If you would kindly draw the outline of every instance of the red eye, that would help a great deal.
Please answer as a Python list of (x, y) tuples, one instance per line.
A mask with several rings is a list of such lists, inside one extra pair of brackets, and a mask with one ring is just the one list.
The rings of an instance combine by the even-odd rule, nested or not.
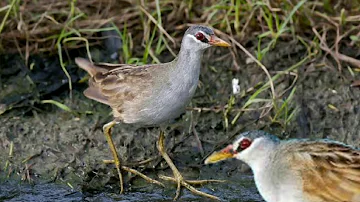
[(200, 32), (198, 32), (195, 36), (197, 39), (201, 41), (205, 39), (205, 36)]
[(243, 150), (247, 148), (251, 145), (251, 141), (248, 139), (244, 139), (240, 142), (240, 146), (241, 150)]

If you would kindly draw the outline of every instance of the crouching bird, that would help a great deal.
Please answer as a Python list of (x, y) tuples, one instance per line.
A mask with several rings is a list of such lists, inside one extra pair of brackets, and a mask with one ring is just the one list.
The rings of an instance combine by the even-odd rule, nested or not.
[(251, 131), (240, 134), (233, 143), (229, 145), (220, 151), (212, 153), (205, 161), (206, 164), (213, 163), (231, 158), (235, 158), (244, 162), (250, 166), (253, 172), (256, 185), (260, 193), (265, 200), (269, 202), (360, 202), (360, 150), (342, 143), (323, 139), (319, 140), (299, 139), (287, 140), (281, 141), (275, 136), (262, 131)]
[[(111, 107), (113, 112), (114, 120), (104, 125), (103, 130), (111, 150), (120, 181), (120, 192), (123, 193), (123, 183), (121, 170), (125, 170), (136, 174), (151, 182), (162, 185), (158, 181), (151, 179), (133, 169), (121, 165), (119, 157), (111, 137), (111, 128), (116, 124), (120, 122), (128, 124), (134, 124), (138, 126), (159, 126), (162, 128), (170, 121), (181, 115), (193, 96), (197, 86), (199, 78), (201, 64), (201, 60), (204, 50), (212, 46), (216, 46), (229, 47), (229, 44), (216, 36), (211, 28), (197, 25), (188, 28), (183, 37), (180, 50), (178, 55), (172, 62), (159, 64), (151, 64), (139, 66), (124, 64), (94, 64), (85, 59), (79, 58), (75, 59), (76, 64), (90, 74), (89, 86), (84, 92), (85, 96), (89, 98), (105, 104)], [(160, 129), (160, 134), (157, 147), (159, 151), (172, 170), (177, 184), (177, 191), (174, 199), (178, 198), (180, 193), (180, 187), (184, 186), (194, 193), (216, 199), (217, 197), (198, 191), (190, 185), (190, 181), (186, 181), (182, 176), (166, 152), (164, 145), (164, 134), (163, 129)]]

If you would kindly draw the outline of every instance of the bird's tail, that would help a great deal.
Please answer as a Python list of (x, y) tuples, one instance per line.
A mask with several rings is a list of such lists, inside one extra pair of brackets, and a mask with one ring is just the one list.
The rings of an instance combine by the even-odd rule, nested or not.
[(97, 66), (93, 64), (93, 63), (88, 60), (83, 58), (77, 57), (76, 59), (75, 57), (75, 62), (79, 67), (83, 69), (90, 74), (91, 77), (95, 76), (98, 73), (103, 73), (109, 71), (105, 69)]

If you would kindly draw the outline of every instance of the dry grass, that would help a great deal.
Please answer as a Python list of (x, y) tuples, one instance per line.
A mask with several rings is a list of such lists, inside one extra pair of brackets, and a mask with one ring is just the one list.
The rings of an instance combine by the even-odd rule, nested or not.
[[(354, 46), (359, 45), (360, 21), (359, 2), (347, 0), (332, 3), (328, 1), (307, 1), (291, 15), (293, 8), (297, 6), (298, 1), (251, 1), (230, 0), (213, 1), (168, 1), (160, 0), (138, 1), (126, 0), (54, 1), (40, 0), (36, 1), (30, 0), (25, 1), (13, 0), (8, 3), (1, 2), (0, 16), (3, 20), (0, 29), (0, 53), (10, 53), (21, 52), (26, 58), (31, 54), (46, 52), (56, 52), (56, 44), (69, 37), (82, 37), (90, 40), (90, 45), (98, 43), (101, 39), (99, 34), (105, 26), (113, 22), (121, 31), (126, 27), (133, 40), (140, 43), (133, 46), (145, 44), (151, 37), (152, 30), (159, 30), (153, 44), (161, 40), (170, 52), (178, 44), (181, 32), (189, 24), (210, 24), (220, 32), (239, 42), (245, 42), (254, 36), (258, 36), (260, 40), (269, 39), (273, 41), (263, 50), (259, 50), (258, 58), (272, 47), (278, 38), (291, 40), (300, 37), (309, 45), (313, 42), (318, 43), (320, 49), (333, 57), (337, 61), (337, 65), (341, 70), (341, 60), (356, 66), (360, 66), (359, 60), (350, 57), (339, 52), (342, 46)], [(67, 49), (78, 48), (85, 45), (81, 39), (64, 44)]]
[[(209, 24), (225, 35), (236, 41), (245, 43), (255, 35), (261, 40), (274, 40), (263, 52), (268, 51), (275, 43), (278, 38), (290, 40), (300, 37), (310, 46), (315, 42), (324, 51), (335, 59), (340, 70), (342, 60), (356, 66), (360, 66), (359, 60), (350, 57), (339, 52), (342, 46), (359, 46), (360, 23), (359, 2), (350, 0), (334, 2), (326, 1), (306, 1), (291, 15), (293, 8), (297, 6), (298, 1), (261, 1), (239, 0), (207, 1), (203, 0), (197, 1), (189, 0), (185, 1), (145, 0), (138, 1), (126, 0), (54, 1), (40, 0), (36, 1), (30, 0), (21, 1), (17, 0), (10, 1), (1, 3), (0, 15), (3, 20), (0, 30), (0, 53), (12, 53), (19, 52), (26, 56), (43, 52), (56, 52), (58, 42), (70, 37), (82, 37), (91, 41), (90, 45), (98, 43), (101, 39), (99, 34), (105, 26), (113, 22), (121, 31), (127, 26), (127, 32), (136, 43), (132, 46), (144, 45), (151, 37), (152, 30), (159, 30), (153, 44), (161, 40), (171, 52), (179, 43), (182, 31), (190, 24)], [(67, 49), (78, 48), (86, 44), (79, 40), (64, 44)]]

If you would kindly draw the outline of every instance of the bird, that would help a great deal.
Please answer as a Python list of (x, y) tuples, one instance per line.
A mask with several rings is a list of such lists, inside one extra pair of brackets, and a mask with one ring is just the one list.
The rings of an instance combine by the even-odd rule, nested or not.
[(215, 163), (227, 159), (234, 158), (242, 161), (249, 165), (253, 173), (256, 186), (262, 197), (268, 202), (360, 202), (360, 150), (352, 146), (327, 139), (298, 139), (280, 140), (277, 136), (261, 131), (248, 131), (239, 135), (234, 142), (221, 150), (213, 153), (205, 159), (205, 164)]
[[(172, 61), (167, 63), (139, 65), (121, 64), (111, 64), (103, 63), (95, 64), (84, 58), (75, 58), (75, 63), (89, 74), (90, 78), (88, 83), (89, 87), (83, 92), (86, 97), (107, 105), (111, 107), (114, 119), (103, 126), (103, 131), (109, 144), (120, 181), (120, 193), (123, 193), (123, 183), (121, 169), (123, 169), (130, 172), (129, 168), (122, 166), (115, 146), (111, 137), (111, 128), (118, 123), (132, 124), (140, 127), (155, 126), (160, 127), (160, 133), (157, 145), (158, 150), (169, 166), (172, 169), (177, 186), (176, 194), (174, 200), (179, 197), (181, 186), (184, 186), (194, 193), (216, 199), (218, 197), (201, 192), (190, 185), (190, 182), (185, 180), (166, 152), (164, 145), (164, 127), (184, 112), (187, 105), (190, 101), (194, 94), (198, 84), (202, 57), (204, 50), (212, 46), (230, 47), (230, 44), (216, 36), (213, 30), (209, 27), (201, 25), (194, 25), (187, 29), (182, 39), (180, 50), (177, 57)], [(147, 178), (148, 181), (162, 185), (158, 181)], [(140, 176), (143, 174), (137, 172)]]

